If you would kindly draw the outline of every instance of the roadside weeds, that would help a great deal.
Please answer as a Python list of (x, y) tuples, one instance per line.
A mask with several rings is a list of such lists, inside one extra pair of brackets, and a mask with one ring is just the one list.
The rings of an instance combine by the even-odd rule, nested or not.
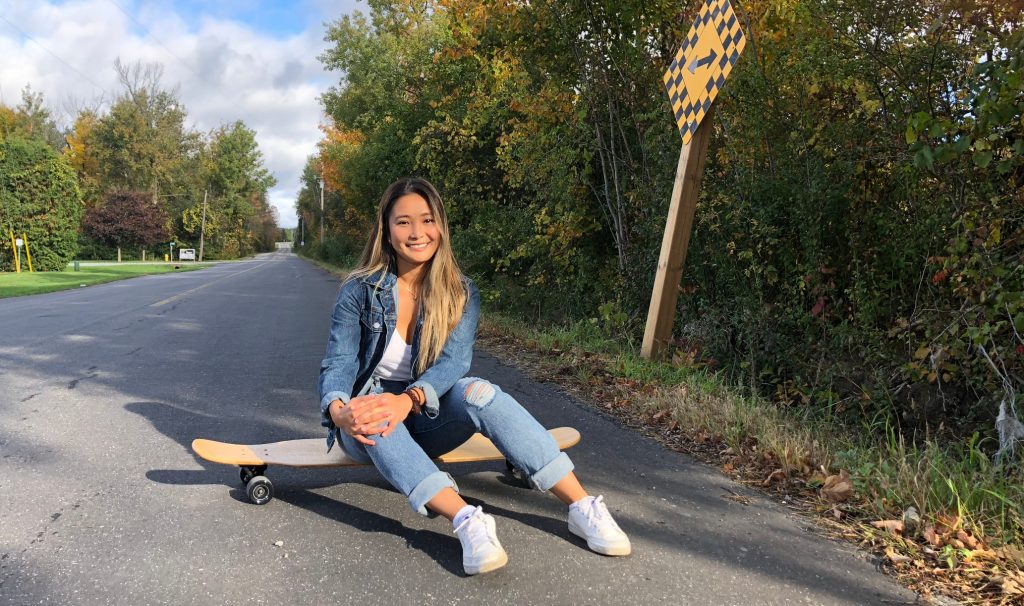
[(1024, 489), (1020, 466), (1008, 470), (995, 467), (975, 437), (964, 444), (907, 443), (889, 427), (880, 428), (886, 439), (878, 440), (871, 431), (858, 431), (821, 419), (800, 415), (759, 398), (752, 398), (722, 384), (713, 373), (686, 360), (664, 363), (644, 361), (605, 338), (577, 329), (543, 331), (489, 312), (480, 323), (479, 342), (489, 351), (538, 379), (553, 383), (675, 450), (714, 466), (734, 480), (762, 490), (800, 514), (811, 516), (828, 535), (857, 543), (873, 555), (877, 566), (929, 599), (944, 595), (969, 605), (1024, 604), (1024, 552), (1020, 545), (1024, 530)]

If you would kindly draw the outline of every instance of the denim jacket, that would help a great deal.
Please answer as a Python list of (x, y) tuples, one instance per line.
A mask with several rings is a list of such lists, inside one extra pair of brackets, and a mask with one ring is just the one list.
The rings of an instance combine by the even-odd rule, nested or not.
[[(378, 273), (346, 281), (340, 289), (332, 316), (329, 339), (321, 365), (318, 384), (323, 425), (329, 429), (327, 444), (329, 451), (336, 440), (336, 428), (327, 410), (331, 401), (340, 400), (347, 404), (352, 397), (366, 392), (373, 372), (381, 359), (397, 324), (398, 291), (397, 276), (389, 271), (383, 277)], [(467, 290), (467, 302), (461, 318), (449, 336), (437, 360), (420, 375), (414, 374), (410, 387), (420, 387), (426, 397), (423, 413), (432, 418), (438, 415), (439, 399), (468, 372), (472, 358), (480, 307), (479, 293), (471, 281), (465, 277), (464, 284)], [(422, 314), (417, 319), (412, 342), (413, 361), (417, 360)]]

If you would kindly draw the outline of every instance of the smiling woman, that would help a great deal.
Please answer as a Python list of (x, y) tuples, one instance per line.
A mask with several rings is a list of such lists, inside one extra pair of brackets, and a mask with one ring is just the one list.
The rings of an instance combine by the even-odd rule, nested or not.
[(627, 555), (632, 549), (628, 538), (617, 525), (600, 497), (590, 497), (577, 479), (570, 460), (544, 428), (515, 399), (487, 380), (465, 376), (471, 364), (480, 306), (478, 289), (462, 274), (452, 252), (445, 209), (437, 190), (423, 178), (401, 178), (386, 189), (380, 201), (375, 225), (358, 268), (347, 277), (338, 296), (319, 380), (323, 425), (328, 428), (328, 451), (338, 440), (348, 456), (363, 463), (373, 463), (384, 477), (407, 497), (412, 508), (425, 516), (428, 509), (449, 518), (463, 546), (463, 566), (468, 575), (488, 572), (504, 566), (508, 558), (496, 535), (494, 518), (464, 502), (451, 476), (440, 471), (432, 459), (458, 448), (478, 432), (490, 439), (513, 466), (523, 472), (537, 489), (551, 492), (568, 506), (568, 530), (586, 540), (589, 548), (605, 555)]

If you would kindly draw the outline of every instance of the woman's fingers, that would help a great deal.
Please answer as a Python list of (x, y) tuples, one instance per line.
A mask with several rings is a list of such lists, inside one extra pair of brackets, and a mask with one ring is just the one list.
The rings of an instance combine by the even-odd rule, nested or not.
[(362, 425), (367, 425), (390, 418), (392, 416), (392, 412), (389, 407), (383, 406), (379, 406), (354, 415), (355, 422)]
[(383, 418), (377, 419), (356, 426), (356, 429), (362, 434), (367, 435), (379, 433), (390, 423), (390, 417), (385, 417)]
[(390, 394), (373, 394), (352, 399), (347, 409), (351, 419), (351, 434), (358, 439), (363, 436), (379, 434), (384, 437), (390, 434), (404, 418), (408, 411), (397, 410), (396, 401)]
[(356, 425), (367, 427), (374, 427), (380, 424), (381, 422), (389, 420), (391, 418), (391, 414), (390, 410), (375, 410), (375, 412), (360, 416), (355, 421)]
[(361, 434), (355, 434), (351, 437), (353, 437), (359, 442), (365, 445), (370, 446), (374, 446), (375, 442), (369, 439)]
[(386, 437), (398, 426), (399, 422), (397, 417), (392, 417), (388, 422), (387, 426), (383, 432), (381, 433), (381, 437)]

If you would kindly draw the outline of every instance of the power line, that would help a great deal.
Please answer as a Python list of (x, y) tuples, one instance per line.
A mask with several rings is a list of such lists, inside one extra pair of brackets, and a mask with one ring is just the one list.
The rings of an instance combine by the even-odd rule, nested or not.
[(88, 76), (73, 66), (40, 42), (24, 31), (0, 13), (0, 18), (17, 31), (40, 47), (67, 67), (75, 72), (84, 79), (89, 82), (103, 93), (106, 94), (106, 89), (98, 84)]
[(145, 32), (146, 36), (154, 41), (179, 62), (183, 66), (199, 79), (205, 81), (205, 80), (192, 66), (188, 64), (179, 56), (175, 53), (158, 38), (144, 25), (122, 7), (119, 3), (114, 0), (109, 0), (116, 8)]

